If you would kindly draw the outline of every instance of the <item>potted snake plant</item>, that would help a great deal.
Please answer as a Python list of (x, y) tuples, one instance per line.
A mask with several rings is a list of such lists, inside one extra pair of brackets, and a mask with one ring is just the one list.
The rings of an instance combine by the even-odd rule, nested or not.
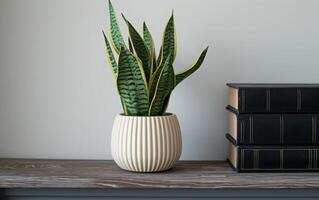
[[(141, 35), (123, 15), (122, 16), (128, 28), (129, 37), (126, 44), (120, 30), (114, 9), (110, 1), (109, 2), (110, 34), (109, 40), (103, 31), (105, 41), (106, 53), (107, 59), (115, 78), (117, 87), (124, 113), (116, 116), (113, 126), (111, 144), (111, 150), (113, 158), (117, 165), (121, 168), (129, 171), (142, 172), (153, 172), (166, 170), (171, 168), (180, 157), (182, 148), (182, 143), (180, 127), (176, 115), (166, 111), (172, 91), (183, 80), (197, 70), (202, 63), (207, 53), (208, 47), (203, 51), (195, 62), (183, 72), (175, 73), (173, 65), (176, 54), (176, 33), (173, 13), (168, 21), (164, 31), (161, 48), (157, 57), (154, 42), (149, 30), (145, 23), (143, 25), (143, 31)], [(116, 61), (113, 50), (119, 55)]]

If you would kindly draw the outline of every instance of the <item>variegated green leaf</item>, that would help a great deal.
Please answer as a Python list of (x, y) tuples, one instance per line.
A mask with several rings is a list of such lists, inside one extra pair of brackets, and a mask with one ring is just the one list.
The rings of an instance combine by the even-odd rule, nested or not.
[(119, 53), (121, 48), (121, 47), (125, 47), (125, 45), (120, 29), (117, 21), (116, 14), (114, 10), (113, 6), (110, 0), (109, 1), (109, 8), (110, 24), (110, 28), (111, 38), (112, 44), (116, 52)]
[(105, 41), (106, 55), (107, 59), (114, 75), (117, 76), (118, 66), (114, 57), (111, 47), (107, 38), (104, 32), (105, 31), (101, 31), (103, 32), (104, 39)]
[(168, 94), (165, 99), (163, 104), (162, 113), (165, 114), (166, 110), (167, 110), (170, 98), (171, 94), (170, 92), (169, 96)]
[(149, 115), (154, 116), (162, 115), (164, 102), (166, 97), (171, 93), (175, 86), (175, 79), (174, 70), (171, 62), (168, 58), (164, 64), (159, 77), (156, 88), (154, 97), (153, 98), (150, 105), (149, 111)]
[(173, 13), (166, 25), (163, 36), (161, 56), (161, 62), (165, 62), (166, 59), (169, 54), (171, 54), (172, 58), (172, 62), (174, 62), (176, 55), (176, 34), (174, 20), (174, 16)]
[[(104, 41), (105, 39), (106, 53), (107, 55), (106, 56), (113, 73), (115, 77), (117, 77), (118, 67), (118, 66), (114, 57), (111, 47), (107, 38), (103, 30)], [(125, 105), (124, 101), (121, 97), (120, 100), (121, 98), (121, 104), (125, 114), (127, 114), (127, 109)]]
[[(162, 58), (162, 45), (160, 48), (158, 57), (156, 62), (156, 66), (159, 66)], [(153, 69), (155, 73), (155, 71), (157, 69)]]
[(151, 54), (152, 63), (151, 68), (151, 74), (153, 74), (153, 73), (156, 69), (156, 57), (155, 46), (154, 41), (150, 32), (145, 22), (143, 24), (143, 35), (145, 43), (148, 48), (148, 49)]
[(193, 73), (201, 66), (202, 62), (203, 62), (208, 50), (208, 46), (201, 54), (194, 64), (193, 64), (184, 71), (182, 72), (177, 74), (176, 77), (176, 85), (180, 83), (183, 80)]
[(123, 17), (126, 22), (128, 26), (129, 33), (134, 49), (137, 55), (141, 61), (143, 66), (144, 71), (147, 82), (149, 81), (151, 73), (151, 63), (152, 65), (151, 55), (143, 39), (140, 35), (128, 20), (126, 20), (124, 16)]
[(120, 98), (122, 107), (125, 115), (128, 115), (128, 111), (123, 98), (121, 96)]
[(134, 49), (130, 38), (128, 38), (129, 50), (133, 53), (134, 53)]
[(126, 107), (129, 115), (139, 116), (148, 115), (149, 102), (148, 91), (146, 80), (143, 71), (142, 66), (138, 62), (134, 56), (129, 50), (125, 48), (121, 48), (119, 59), (119, 64), (117, 82), (118, 89), (121, 96), (124, 101)]
[(160, 75), (162, 70), (166, 63), (171, 63), (172, 65), (172, 54), (169, 54), (169, 55), (166, 60), (165, 62), (161, 62), (159, 66), (158, 66), (156, 70), (151, 77), (150, 81), (149, 82), (149, 91), (150, 101), (152, 100), (154, 95), (155, 95), (155, 92)]

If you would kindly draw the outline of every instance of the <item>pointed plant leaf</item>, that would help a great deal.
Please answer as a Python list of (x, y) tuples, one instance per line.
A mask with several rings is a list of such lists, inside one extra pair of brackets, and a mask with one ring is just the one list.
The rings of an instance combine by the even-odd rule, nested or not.
[(113, 6), (110, 0), (109, 1), (109, 8), (110, 24), (110, 28), (111, 38), (112, 44), (116, 52), (119, 54), (121, 47), (125, 47), (125, 45), (120, 29), (117, 21), (116, 14), (114, 10)]
[(143, 39), (129, 21), (125, 19), (124, 15), (123, 17), (127, 24), (129, 32), (130, 37), (135, 51), (137, 56), (138, 56), (142, 63), (145, 75), (147, 82), (149, 81), (151, 74), (151, 64), (152, 60), (151, 59), (151, 55)]
[(123, 98), (121, 96), (120, 98), (122, 107), (125, 115), (128, 115), (128, 111)]
[(157, 84), (155, 91), (155, 93), (150, 105), (149, 111), (149, 115), (154, 116), (162, 115), (163, 107), (165, 99), (171, 92), (174, 89), (175, 85), (175, 79), (174, 70), (172, 64), (168, 58), (165, 62), (163, 69), (161, 71)]
[(208, 46), (201, 54), (194, 64), (193, 64), (184, 71), (180, 73), (179, 72), (176, 76), (176, 85), (177, 85), (183, 80), (189, 76), (193, 73), (200, 67), (204, 60), (208, 50)]
[(173, 64), (172, 59), (172, 54), (169, 54), (168, 57), (167, 57), (165, 62), (161, 62), (159, 66), (157, 67), (155, 71), (151, 77), (150, 81), (149, 82), (149, 92), (150, 100), (152, 100), (155, 93), (155, 91), (157, 84), (159, 78), (162, 70), (163, 68), (166, 64), (166, 63), (170, 63), (171, 65)]
[(172, 55), (171, 55), (173, 58), (172, 62), (174, 62), (176, 55), (176, 33), (174, 21), (174, 15), (172, 14), (165, 28), (163, 35), (162, 47), (160, 48), (162, 49), (161, 54), (161, 61), (159, 62), (165, 62), (166, 59), (168, 55), (172, 53)]
[(107, 38), (104, 32), (105, 31), (101, 31), (103, 32), (104, 39), (105, 41), (106, 55), (109, 65), (111, 68), (114, 75), (117, 76), (118, 65), (117, 64), (112, 51), (111, 47)]
[(156, 57), (155, 46), (154, 41), (150, 32), (145, 22), (143, 24), (143, 36), (146, 46), (147, 46), (149, 51), (151, 55), (151, 57), (152, 61), (151, 59), (152, 64), (151, 69), (151, 74), (155, 71), (156, 67), (155, 64), (156, 66)]
[(143, 24), (143, 35), (145, 43), (148, 48), (150, 52), (154, 52), (155, 50), (154, 42), (150, 32), (145, 22)]
[[(118, 67), (118, 66), (114, 57), (111, 47), (107, 38), (104, 31), (103, 30), (104, 41), (105, 39), (106, 53), (107, 55), (106, 56), (113, 73), (115, 77), (117, 77)], [(121, 97), (120, 100), (121, 98), (121, 104), (125, 114), (127, 114), (127, 109), (125, 105), (124, 101)]]
[(133, 53), (134, 53), (134, 49), (130, 38), (128, 38), (129, 50)]
[(148, 90), (146, 80), (142, 68), (134, 56), (129, 50), (125, 48), (121, 48), (119, 59), (119, 64), (117, 82), (118, 89), (127, 109), (128, 115), (139, 116), (148, 115), (149, 103)]
[(162, 114), (165, 114), (166, 111), (168, 106), (171, 94), (170, 92), (169, 96), (168, 94), (164, 100), (162, 111)]
[[(156, 62), (156, 66), (159, 66), (161, 61), (162, 53), (162, 45), (160, 48), (158, 57)], [(155, 69), (153, 69), (154, 71), (155, 73)]]

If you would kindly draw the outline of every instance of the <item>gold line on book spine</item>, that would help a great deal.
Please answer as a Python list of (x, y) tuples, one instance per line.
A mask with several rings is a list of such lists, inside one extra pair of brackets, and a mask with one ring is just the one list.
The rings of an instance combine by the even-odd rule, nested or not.
[(296, 106), (296, 110), (299, 111), (299, 92), (297, 88), (296, 90), (296, 101), (297, 105)]
[(301, 102), (302, 96), (302, 92), (300, 88), (299, 90), (299, 112), (302, 108), (302, 100)]
[(280, 128), (279, 126), (280, 130), (279, 128), (280, 134), (280, 142), (282, 145), (282, 131), (281, 122), (282, 124), (281, 119), (281, 115), (279, 118), (279, 124)]
[(315, 168), (315, 150), (313, 149), (311, 149), (311, 153), (312, 151), (311, 156), (311, 163), (312, 161), (311, 165), (312, 163), (311, 168)]
[(313, 168), (317, 168), (317, 162), (316, 164), (317, 158), (317, 150), (315, 149), (313, 149), (313, 154), (314, 156), (313, 160), (314, 160), (313, 164)]
[(267, 89), (266, 92), (266, 109), (269, 113), (270, 111), (270, 89)]
[(240, 137), (242, 144), (244, 142), (245, 134), (245, 121), (241, 121), (240, 123), (241, 127), (240, 126), (241, 130), (241, 136), (240, 134), (241, 139)]
[(311, 149), (312, 153), (312, 159), (311, 157), (312, 164), (312, 168), (316, 168), (316, 150), (315, 149)]
[(284, 142), (284, 117), (282, 116), (280, 116), (280, 143), (283, 144)]
[(268, 99), (269, 105), (269, 112), (271, 109), (271, 102), (270, 104), (271, 100), (271, 93), (269, 89), (269, 101)]
[(315, 167), (313, 168), (317, 169), (318, 167), (318, 149), (316, 149), (314, 150), (315, 154), (315, 161), (314, 165)]
[(249, 119), (249, 142), (251, 145), (252, 141), (252, 116), (250, 116)]
[(312, 151), (312, 167), (313, 169), (316, 168), (316, 150), (314, 149), (310, 150)]
[(314, 128), (313, 121), (313, 117), (311, 117), (311, 142), (314, 143), (314, 135), (313, 137), (314, 133)]
[(313, 154), (313, 162), (312, 160), (313, 164), (312, 165), (314, 169), (318, 167), (316, 166), (317, 158), (317, 150), (315, 149), (312, 150)]
[(257, 168), (259, 168), (259, 150), (257, 148)]
[(299, 108), (301, 111), (302, 107), (302, 91), (303, 90), (299, 89)]
[(315, 143), (315, 122), (314, 117), (311, 117), (311, 142), (314, 143)]
[(317, 118), (315, 115), (314, 120), (314, 142), (317, 143)]
[(314, 149), (310, 150), (312, 151), (312, 168), (316, 168), (316, 150)]
[(283, 169), (283, 149), (280, 149), (280, 169)]
[(313, 154), (312, 149), (309, 149), (308, 152), (309, 153), (308, 160), (308, 168), (311, 169), (313, 165), (312, 158), (313, 155), (311, 154)]
[(256, 160), (255, 167), (258, 168), (258, 151), (257, 149), (255, 153), (256, 155)]
[(316, 149), (312, 149), (313, 161), (312, 166), (314, 169), (318, 167), (316, 167), (317, 155), (317, 150)]
[(254, 118), (252, 115), (252, 140), (251, 138), (253, 144), (254, 142)]
[(243, 131), (243, 125), (241, 121), (240, 123), (240, 143), (244, 142), (243, 141), (242, 137)]
[(284, 143), (285, 131), (285, 119), (282, 115), (282, 143)]
[(316, 149), (312, 149), (313, 154), (312, 152), (313, 156), (312, 160), (313, 164), (312, 162), (312, 168), (314, 168), (315, 170), (316, 166)]
[(242, 89), (242, 111), (245, 112), (245, 89)]
[(318, 149), (316, 149), (316, 170), (318, 167)]
[(254, 149), (253, 152), (253, 168), (256, 169), (257, 167), (257, 156), (256, 149)]
[(297, 111), (301, 111), (301, 92), (300, 88), (297, 88)]
[(257, 150), (254, 151), (255, 159), (254, 168), (257, 168), (257, 164), (258, 166), (257, 161)]
[(241, 158), (241, 162), (240, 165), (243, 170), (244, 166), (244, 150), (243, 149), (239, 150), (241, 151), (241, 156), (240, 154)]
[(296, 94), (297, 107), (297, 111), (299, 111), (299, 90), (297, 87)]
[(315, 149), (310, 150), (312, 151), (312, 168), (316, 168), (316, 166), (314, 165), (316, 165), (315, 161), (316, 163), (316, 153)]
[(311, 151), (308, 151), (308, 168), (310, 168), (311, 164), (310, 163)]

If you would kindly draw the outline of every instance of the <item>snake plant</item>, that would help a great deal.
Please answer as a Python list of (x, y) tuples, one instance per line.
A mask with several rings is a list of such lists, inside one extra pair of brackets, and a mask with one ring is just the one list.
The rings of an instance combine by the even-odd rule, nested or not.
[[(122, 14), (122, 16), (128, 28), (129, 36), (127, 40), (127, 46), (121, 33), (114, 9), (110, 1), (109, 2), (110, 32), (110, 43), (103, 30), (105, 42), (106, 52), (106, 56), (112, 71), (116, 79), (117, 87), (120, 96), (123, 109), (125, 115), (134, 116), (157, 116), (165, 114), (172, 91), (179, 83), (198, 69), (204, 61), (208, 48), (204, 49), (196, 61), (182, 72), (178, 73), (174, 73), (173, 63), (176, 56), (176, 33), (173, 12), (164, 30), (161, 48), (158, 56), (156, 55), (154, 42), (147, 25), (143, 22), (143, 32), (142, 36)], [(112, 47), (118, 55), (118, 62), (114, 57)]]

